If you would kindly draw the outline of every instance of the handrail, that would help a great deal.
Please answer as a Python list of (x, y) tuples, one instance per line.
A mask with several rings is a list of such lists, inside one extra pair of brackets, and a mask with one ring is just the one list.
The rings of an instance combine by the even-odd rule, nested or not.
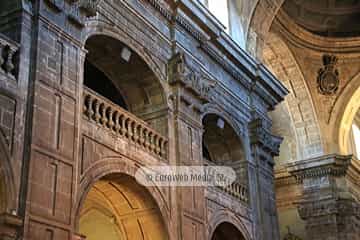
[(147, 123), (100, 95), (85, 87), (83, 95), (84, 105), (83, 113), (88, 120), (110, 130), (114, 133), (131, 141), (140, 146), (147, 151), (156, 155), (162, 158), (167, 158), (167, 148), (168, 142), (167, 138), (151, 128), (148, 123)]

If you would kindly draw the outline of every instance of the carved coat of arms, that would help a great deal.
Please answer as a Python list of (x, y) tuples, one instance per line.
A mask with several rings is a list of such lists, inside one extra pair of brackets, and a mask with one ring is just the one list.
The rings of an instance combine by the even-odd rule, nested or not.
[(332, 55), (325, 54), (323, 57), (323, 63), (324, 67), (320, 69), (319, 70), (317, 80), (317, 86), (319, 93), (323, 94), (324, 95), (332, 95), (336, 93), (338, 89), (339, 85), (339, 73), (337, 69), (335, 68), (338, 60), (336, 56)]

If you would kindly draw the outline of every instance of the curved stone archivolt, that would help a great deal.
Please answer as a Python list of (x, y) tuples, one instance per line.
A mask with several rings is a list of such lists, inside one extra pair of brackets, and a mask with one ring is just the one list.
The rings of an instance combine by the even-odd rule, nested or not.
[(166, 228), (159, 209), (156, 203), (149, 193), (132, 178), (125, 175), (120, 176), (104, 178), (96, 182), (92, 187), (85, 200), (80, 213), (80, 218), (79, 229), (80, 233), (86, 236), (86, 240), (99, 239), (117, 240), (122, 239), (151, 239), (162, 240), (169, 239)]
[(302, 73), (297, 64), (291, 52), (283, 40), (282, 41), (279, 37), (272, 33), (267, 40), (263, 53), (263, 58), (265, 63), (282, 83), (289, 89), (290, 93), (285, 99), (286, 106), (289, 113), (295, 130), (297, 146), (297, 160), (304, 159), (321, 155), (323, 152), (323, 147), (321, 141), (321, 134), (313, 106), (311, 97)]

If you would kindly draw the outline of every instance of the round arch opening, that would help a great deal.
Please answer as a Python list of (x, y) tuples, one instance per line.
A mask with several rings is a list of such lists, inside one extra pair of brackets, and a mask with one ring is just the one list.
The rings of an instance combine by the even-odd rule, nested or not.
[(155, 75), (153, 71), (140, 55), (129, 46), (119, 40), (106, 35), (92, 35), (85, 41), (85, 47), (88, 52), (85, 59), (84, 66), (84, 86), (102, 96), (150, 124), (154, 128), (163, 135), (167, 135), (167, 119), (166, 115), (162, 114), (161, 110), (166, 108), (166, 96), (164, 87), (159, 78)]
[(245, 240), (245, 238), (241, 232), (232, 224), (227, 222), (223, 222), (217, 226), (211, 238), (211, 240)]
[(93, 184), (84, 201), (80, 210), (79, 225), (79, 233), (85, 236), (87, 240), (95, 240), (99, 239), (116, 240), (126, 239), (130, 240), (145, 239), (165, 240), (169, 239), (166, 226), (164, 222), (159, 208), (156, 202), (149, 192), (142, 186), (138, 184), (134, 178), (128, 175), (122, 174), (110, 174), (97, 181)]
[(202, 124), (203, 122), (204, 131), (202, 141), (203, 159), (209, 164), (214, 164), (222, 166), (228, 166), (233, 168), (237, 174), (238, 181), (245, 183), (247, 182), (246, 159), (246, 155), (244, 149), (243, 143), (234, 129), (226, 120), (218, 115), (213, 113), (209, 113), (203, 117)]

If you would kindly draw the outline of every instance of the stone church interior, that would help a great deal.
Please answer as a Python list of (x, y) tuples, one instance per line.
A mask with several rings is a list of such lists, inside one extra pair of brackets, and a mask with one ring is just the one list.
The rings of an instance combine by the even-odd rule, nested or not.
[[(360, 240), (360, 0), (0, 0), (0, 239), (9, 240), (278, 240)], [(229, 167), (235, 172), (235, 180), (227, 185), (201, 186), (143, 185), (136, 178), (141, 169), (172, 166)]]

